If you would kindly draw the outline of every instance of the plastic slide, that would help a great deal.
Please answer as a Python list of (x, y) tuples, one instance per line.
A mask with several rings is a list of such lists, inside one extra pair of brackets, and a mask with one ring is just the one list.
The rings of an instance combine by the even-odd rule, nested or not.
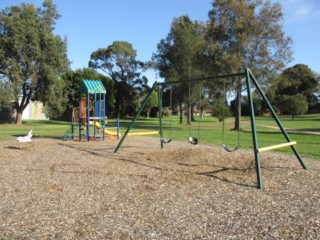
[[(100, 130), (101, 127), (100, 122), (96, 122), (96, 126), (97, 130)], [(94, 121), (91, 121), (88, 123), (92, 126), (94, 126)]]
[[(141, 136), (152, 135), (159, 134), (159, 132), (157, 131), (147, 131), (145, 132), (130, 132), (126, 135), (131, 136)], [(117, 136), (117, 131), (115, 130), (105, 129), (105, 133), (110, 136)], [(101, 128), (100, 122), (96, 122), (96, 126), (97, 130), (100, 130)], [(94, 125), (94, 121), (89, 121), (90, 125)], [(121, 134), (120, 135), (121, 137)]]
[[(110, 136), (117, 136), (117, 131), (105, 129), (105, 133)], [(100, 130), (101, 129), (101, 125), (100, 122), (96, 122), (96, 126), (97, 130)], [(90, 121), (89, 124), (93, 126), (94, 125), (94, 121)]]

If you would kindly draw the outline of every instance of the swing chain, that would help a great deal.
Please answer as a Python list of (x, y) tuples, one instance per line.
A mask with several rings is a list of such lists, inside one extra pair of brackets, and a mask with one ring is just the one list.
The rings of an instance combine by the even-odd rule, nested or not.
[[(225, 106), (223, 102), (222, 105), (222, 119), (222, 147), (223, 147), (225, 151), (229, 152), (233, 152), (239, 149), (240, 145), (240, 130), (238, 130), (238, 141), (236, 147), (233, 149), (231, 149), (225, 144), (224, 143), (225, 124)], [(227, 80), (223, 79), (223, 97), (222, 101), (224, 102), (226, 98), (226, 81)]]

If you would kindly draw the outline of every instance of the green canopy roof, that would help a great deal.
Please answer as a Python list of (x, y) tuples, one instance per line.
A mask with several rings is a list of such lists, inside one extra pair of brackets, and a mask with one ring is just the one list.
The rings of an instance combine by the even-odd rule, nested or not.
[(80, 88), (80, 92), (82, 93), (89, 94), (93, 94), (97, 93), (106, 94), (106, 90), (101, 81), (99, 80), (83, 80), (81, 85)]

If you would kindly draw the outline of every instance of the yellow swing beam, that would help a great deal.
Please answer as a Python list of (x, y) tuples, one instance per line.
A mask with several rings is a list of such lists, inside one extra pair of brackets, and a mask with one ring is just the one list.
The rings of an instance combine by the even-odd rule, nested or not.
[(289, 142), (281, 144), (274, 145), (266, 147), (260, 148), (258, 150), (259, 153), (262, 152), (271, 150), (284, 147), (294, 145), (298, 143), (296, 141), (292, 141), (290, 142)]

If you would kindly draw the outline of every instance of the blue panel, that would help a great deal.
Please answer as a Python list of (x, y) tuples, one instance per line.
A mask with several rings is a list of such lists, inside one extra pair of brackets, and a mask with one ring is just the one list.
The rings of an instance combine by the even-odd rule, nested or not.
[(103, 105), (104, 105), (102, 100), (96, 100), (95, 103), (95, 109), (94, 113), (95, 117), (105, 118), (103, 117), (105, 117)]

